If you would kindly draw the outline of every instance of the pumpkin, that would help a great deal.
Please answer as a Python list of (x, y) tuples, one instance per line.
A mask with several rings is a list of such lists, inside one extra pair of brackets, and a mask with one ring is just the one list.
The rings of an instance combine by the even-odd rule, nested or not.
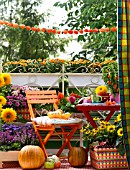
[(68, 161), (72, 167), (81, 167), (85, 166), (86, 162), (87, 164), (88, 158), (88, 154), (87, 150), (82, 147), (73, 147), (69, 150), (68, 157)]
[(20, 151), (18, 156), (18, 160), (20, 165), (23, 169), (36, 169), (41, 167), (41, 165), (42, 167), (45, 161), (45, 156), (43, 150), (38, 146), (31, 145), (27, 145), (23, 147)]

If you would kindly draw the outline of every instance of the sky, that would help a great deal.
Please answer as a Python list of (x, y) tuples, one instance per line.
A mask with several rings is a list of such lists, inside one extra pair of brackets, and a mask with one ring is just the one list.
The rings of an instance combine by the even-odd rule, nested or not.
[[(67, 26), (58, 26), (62, 21), (67, 19), (67, 13), (62, 7), (62, 9), (57, 7), (53, 7), (53, 4), (57, 2), (58, 1), (62, 2), (63, 3), (67, 1), (68, 0), (54, 0), (48, 1), (50, 0), (44, 0), (42, 6), (41, 4), (41, 9), (40, 7), (39, 12), (42, 11), (42, 12), (45, 11), (50, 10), (52, 15), (49, 18), (49, 23), (48, 21), (44, 23), (45, 24), (41, 24), (41, 27), (46, 28), (52, 28), (52, 26), (56, 26), (61, 30), (63, 30), (67, 28)], [(68, 48), (67, 46), (65, 47), (66, 51), (66, 53), (60, 53), (59, 51), (60, 55), (59, 58), (63, 58), (68, 59), (72, 56), (68, 55), (71, 54), (73, 51), (75, 54), (82, 50), (82, 46), (76, 41), (74, 40), (69, 44)], [(64, 34), (60, 35), (61, 39), (63, 37), (68, 37), (71, 35), (62, 35)], [(77, 35), (72, 35), (75, 40), (77, 37)], [(48, 20), (48, 18), (46, 19)], [(52, 57), (53, 59), (53, 56)]]

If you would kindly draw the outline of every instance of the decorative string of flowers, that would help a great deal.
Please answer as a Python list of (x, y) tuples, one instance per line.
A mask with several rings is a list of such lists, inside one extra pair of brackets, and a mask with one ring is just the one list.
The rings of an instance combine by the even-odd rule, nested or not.
[(27, 26), (23, 24), (12, 23), (7, 21), (1, 20), (0, 21), (0, 25), (3, 25), (15, 28), (21, 28), (22, 30), (25, 29), (29, 31), (40, 32), (46, 32), (50, 34), (50, 33), (57, 34), (78, 34), (89, 33), (106, 32), (106, 33), (110, 31), (112, 32), (116, 32), (117, 30), (117, 28), (116, 27), (106, 28), (96, 29), (98, 28), (93, 29), (89, 29), (77, 30), (62, 30), (64, 31), (53, 29), (41, 28), (33, 26), (35, 27), (33, 27)]

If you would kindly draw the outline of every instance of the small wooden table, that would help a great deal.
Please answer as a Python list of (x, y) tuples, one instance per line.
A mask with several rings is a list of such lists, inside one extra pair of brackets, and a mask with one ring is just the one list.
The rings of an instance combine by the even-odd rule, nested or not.
[[(36, 129), (35, 129), (38, 136), (41, 147), (43, 150), (45, 154), (46, 159), (48, 156), (45, 146), (49, 140), (52, 135), (63, 135), (64, 137), (64, 141), (62, 145), (59, 149), (56, 155), (59, 157), (62, 152), (65, 148), (67, 145), (69, 150), (70, 150), (72, 146), (71, 145), (70, 141), (72, 137), (76, 131), (77, 129), (81, 128), (82, 124), (82, 120), (80, 121), (78, 121), (74, 123), (67, 123), (67, 119), (66, 122), (66, 123), (61, 124), (63, 123), (58, 124), (58, 123), (53, 124), (49, 127), (39, 126), (40, 125), (35, 125), (36, 127)], [(44, 139), (42, 141), (42, 138), (39, 132), (41, 130), (48, 131), (48, 132)], [(55, 127), (60, 127), (61, 131), (57, 132), (54, 130), (56, 130)], [(35, 124), (34, 121), (33, 124)]]
[(97, 128), (97, 125), (90, 114), (90, 111), (110, 111), (110, 113), (106, 116), (105, 121), (109, 121), (115, 112), (115, 111), (119, 111), (120, 109), (120, 104), (110, 105), (108, 106), (104, 103), (90, 103), (92, 104), (88, 103), (84, 103), (82, 104), (78, 104), (76, 107), (78, 111), (82, 111), (86, 117), (87, 119), (94, 128)]

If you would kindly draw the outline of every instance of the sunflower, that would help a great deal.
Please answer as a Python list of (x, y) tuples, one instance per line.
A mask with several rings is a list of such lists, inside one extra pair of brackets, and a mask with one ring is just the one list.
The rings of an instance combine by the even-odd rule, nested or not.
[(122, 121), (121, 120), (121, 114), (122, 113), (118, 114), (116, 122)]
[(0, 113), (2, 110), (2, 104), (0, 104)]
[(2, 74), (5, 84), (5, 85), (9, 85), (11, 82), (11, 78), (10, 74), (6, 73), (4, 73)]
[(103, 85), (99, 86), (95, 89), (96, 94), (98, 94), (98, 95), (107, 93), (108, 90), (106, 86), (101, 86)]
[(122, 137), (123, 135), (123, 128), (120, 128), (120, 130), (119, 128), (117, 132), (118, 136)]
[(6, 103), (6, 98), (4, 96), (0, 96), (0, 103), (1, 105), (5, 105)]
[(1, 118), (6, 122), (12, 122), (16, 120), (17, 115), (16, 111), (11, 108), (5, 108), (7, 109), (3, 109), (1, 113)]
[(107, 127), (107, 131), (111, 133), (114, 132), (115, 128), (115, 125), (110, 125), (108, 126)]
[(5, 84), (3, 76), (0, 75), (0, 87), (3, 87)]

